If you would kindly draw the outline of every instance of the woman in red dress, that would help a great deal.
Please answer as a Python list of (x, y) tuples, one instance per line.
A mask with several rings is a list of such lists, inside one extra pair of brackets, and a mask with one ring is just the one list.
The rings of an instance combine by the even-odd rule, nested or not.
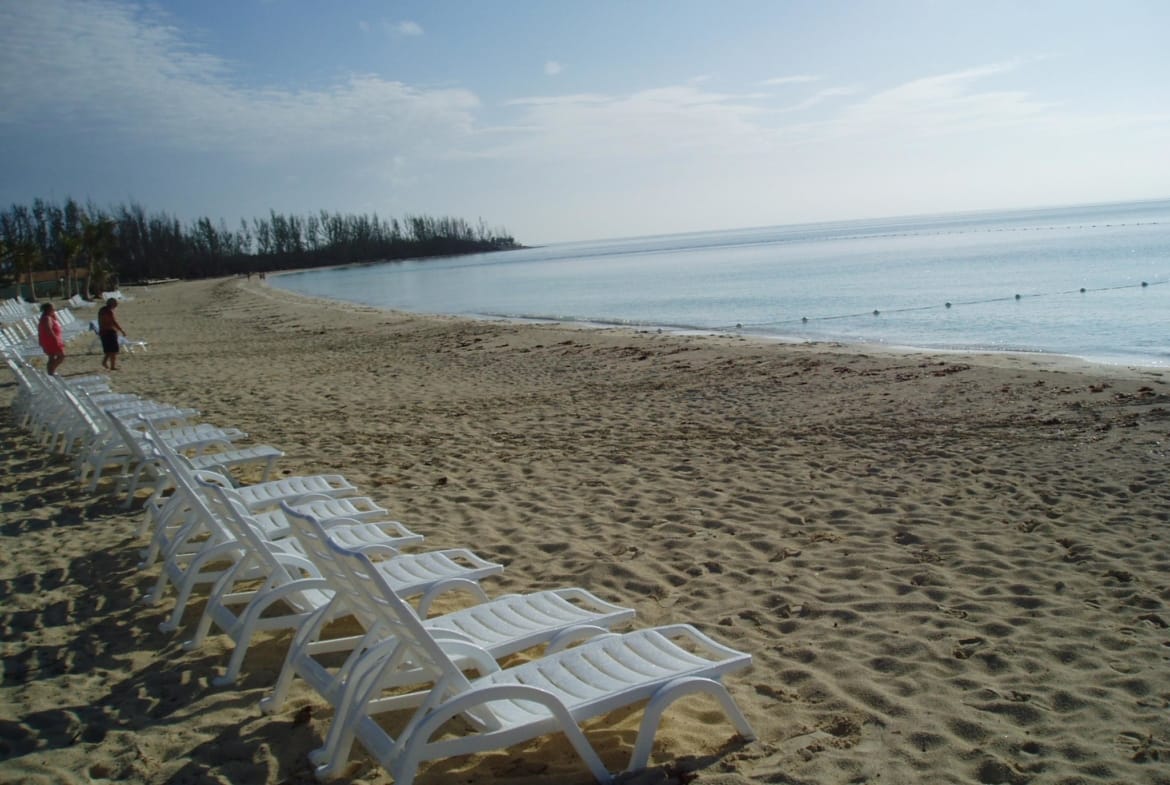
[(52, 303), (47, 302), (42, 305), (42, 311), (38, 326), (38, 335), (39, 345), (48, 357), (47, 368), (47, 373), (53, 375), (65, 358), (65, 350), (62, 327)]

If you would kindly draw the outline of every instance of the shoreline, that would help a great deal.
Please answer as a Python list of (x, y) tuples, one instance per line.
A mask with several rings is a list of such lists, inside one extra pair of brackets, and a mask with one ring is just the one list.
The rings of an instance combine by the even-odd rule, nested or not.
[[(128, 289), (118, 319), (150, 348), (125, 357), (113, 387), (200, 411), (205, 422), (237, 427), (286, 451), (285, 473), (342, 473), (435, 547), (467, 547), (507, 566), (490, 595), (578, 585), (637, 611), (636, 626), (687, 622), (753, 657), (753, 668), (726, 681), (760, 738), (745, 746), (702, 700), (685, 700), (665, 715), (650, 769), (627, 782), (753, 785), (774, 782), (990, 783), (1009, 782), (1157, 783), (1170, 750), (1165, 674), (1170, 655), (1170, 387), (1161, 372), (1032, 357), (871, 350), (612, 328), (600, 330), (415, 315), (303, 296), (239, 277)], [(42, 782), (116, 779), (141, 785), (201, 777), (266, 783), (311, 782), (305, 757), (328, 728), (324, 702), (299, 683), (284, 713), (266, 718), (256, 708), (280, 668), (286, 639), (266, 636), (247, 657), (237, 689), (212, 687), (228, 649), (219, 635), (192, 653), (156, 628), (174, 599), (147, 608), (134, 600), (157, 574), (136, 570), (139, 514), (77, 487), (68, 465), (47, 455), (4, 417), (0, 461), (11, 482), (0, 494), (0, 577), (5, 676), (0, 696), (14, 718), (0, 733), (0, 778)], [(419, 785), (461, 781), (547, 785), (590, 782), (587, 772), (561, 739), (547, 738), (518, 748), (432, 765), (420, 774)], [(640, 715), (634, 711), (589, 726), (607, 766), (622, 767)], [(356, 747), (348, 774), (358, 782), (385, 785), (391, 778)], [(98, 372), (84, 339), (69, 348), (64, 375)], [(0, 405), (12, 401), (11, 379), (0, 381)], [(311, 722), (293, 719), (311, 706)]]
[[(1170, 365), (1164, 361), (1141, 363), (1139, 357), (1117, 356), (1115, 360), (1090, 358), (1044, 351), (977, 349), (958, 347), (923, 347), (911, 345), (826, 340), (811, 340), (795, 336), (753, 333), (737, 327), (721, 328), (685, 328), (666, 325), (643, 325), (533, 318), (519, 318), (414, 312), (357, 303), (344, 300), (306, 294), (272, 286), (267, 279), (255, 282), (272, 291), (282, 292), (305, 300), (345, 307), (371, 308), (385, 312), (425, 318), (442, 318), (461, 319), (473, 322), (497, 322), (521, 325), (562, 327), (566, 329), (629, 331), (636, 334), (658, 333), (686, 337), (705, 337), (735, 339), (788, 346), (804, 346), (816, 349), (839, 350), (849, 353), (877, 353), (897, 356), (918, 354), (935, 355), (954, 355), (969, 359), (984, 357), (991, 361), (998, 356), (1040, 361), (1041, 365), (1074, 369), (1108, 375), (1117, 370), (1139, 374), (1170, 373)], [(275, 276), (318, 270), (335, 268), (304, 268), (276, 272)], [(353, 265), (338, 265), (337, 268)]]

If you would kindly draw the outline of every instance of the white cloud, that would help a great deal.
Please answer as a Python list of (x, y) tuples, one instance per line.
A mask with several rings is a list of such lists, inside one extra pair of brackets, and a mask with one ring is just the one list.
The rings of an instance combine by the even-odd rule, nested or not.
[(844, 131), (879, 133), (890, 131), (909, 132), (918, 135), (952, 132), (1037, 122), (1050, 115), (1055, 108), (1054, 104), (1038, 101), (1026, 92), (1018, 90), (979, 90), (979, 81), (1009, 73), (1021, 65), (1017, 60), (955, 72), (916, 79), (876, 93), (846, 109), (840, 118), (840, 128)]
[(422, 36), (424, 32), (422, 27), (417, 22), (406, 20), (395, 23), (392, 28), (397, 33), (406, 36)]
[[(1107, 136), (1106, 127), (1166, 127), (1166, 113), (1161, 109), (1145, 117), (1078, 113), (1020, 89), (1001, 89), (992, 81), (1013, 74), (1025, 61), (1011, 61), (913, 79), (875, 92), (847, 86), (824, 87), (791, 105), (774, 93), (722, 92), (698, 82), (621, 94), (584, 93), (523, 98), (504, 103), (516, 111), (507, 127), (496, 128), (490, 147), (487, 133), (477, 134), (484, 146), (478, 153), (520, 160), (608, 162), (613, 165), (674, 161), (681, 167), (726, 165), (728, 174), (745, 165), (743, 176), (757, 177), (756, 172), (823, 165), (864, 152), (878, 156), (898, 154), (909, 138), (929, 142), (921, 154), (964, 156), (974, 134), (983, 134), (981, 143), (992, 147), (1039, 144), (1052, 133), (1085, 134), (1085, 138)], [(783, 77), (785, 84), (813, 84), (815, 77)], [(815, 120), (800, 112), (819, 107)]]
[(858, 92), (857, 88), (841, 87), (821, 89), (809, 97), (792, 106), (786, 108), (784, 111), (793, 112), (802, 111), (822, 103), (828, 99), (856, 94)]
[[(367, 74), (352, 74), (324, 87), (304, 89), (242, 85), (237, 67), (194, 46), (159, 12), (118, 0), (41, 0), (35, 3), (0, 3), (0, 129), (39, 129), (86, 134), (116, 133), (160, 147), (185, 151), (211, 150), (241, 160), (273, 161), (339, 158), (407, 176), (410, 163), (461, 158), (578, 162), (649, 160), (778, 160), (795, 144), (822, 151), (844, 139), (862, 139), (872, 147), (889, 138), (959, 136), (983, 129), (1035, 128), (1059, 122), (1084, 128), (1107, 121), (1058, 115), (1059, 108), (1020, 90), (986, 89), (987, 81), (1009, 75), (1023, 64), (1013, 61), (915, 79), (866, 95), (851, 87), (815, 87), (822, 77), (802, 73), (759, 80), (756, 89), (789, 86), (780, 91), (720, 92), (708, 78), (622, 94), (583, 93), (504, 100), (498, 124), (482, 128), (479, 98), (460, 87), (421, 88)], [(543, 66), (550, 77), (564, 70), (552, 59)], [(821, 106), (815, 123), (799, 112)], [(403, 35), (421, 27), (396, 22)], [(1126, 117), (1109, 117), (1109, 124), (1124, 125)]]
[(521, 116), (515, 125), (528, 129), (528, 134), (495, 148), (495, 153), (509, 155), (624, 159), (630, 157), (660, 158), (681, 150), (712, 145), (734, 145), (736, 140), (754, 134), (763, 111), (753, 103), (754, 96), (706, 91), (692, 84), (643, 90), (626, 95), (581, 94), (517, 99), (505, 104), (519, 109)]
[(762, 80), (759, 84), (766, 86), (777, 86), (791, 84), (798, 84), (819, 81), (821, 77), (809, 75), (791, 75), (793, 76), (777, 77)]
[(353, 74), (325, 88), (308, 90), (243, 86), (230, 63), (193, 48), (165, 18), (116, 0), (40, 0), (36, 3), (0, 3), (0, 121), (1, 125), (100, 133), (110, 131), (149, 140), (153, 145), (184, 150), (214, 149), (227, 154), (271, 158), (339, 150), (355, 156), (423, 151), (463, 138), (471, 130), (478, 97), (464, 89), (422, 89), (370, 75)]
[[(148, 138), (155, 144), (181, 149), (213, 149), (242, 156), (275, 158), (329, 150), (346, 151), (352, 155), (497, 155), (572, 158), (647, 156), (659, 158), (685, 150), (708, 149), (712, 155), (750, 154), (782, 144), (815, 143), (818, 139), (910, 131), (921, 136), (1039, 121), (1054, 110), (1021, 90), (981, 90), (986, 80), (1008, 74), (1022, 64), (1014, 61), (912, 80), (846, 103), (829, 100), (859, 95), (854, 87), (825, 87), (785, 106), (778, 94), (716, 91), (708, 78), (625, 94), (581, 94), (515, 99), (502, 104), (513, 112), (493, 129), (478, 128), (479, 99), (467, 89), (422, 89), (373, 75), (353, 74), (322, 88), (295, 90), (241, 85), (235, 66), (192, 46), (164, 16), (120, 0), (41, 0), (36, 3), (0, 3), (0, 126), (67, 128), (82, 132), (112, 130)], [(757, 85), (799, 87), (821, 81), (817, 75), (797, 74), (763, 79)], [(797, 112), (824, 104), (831, 112), (814, 123), (798, 121)], [(416, 22), (396, 22), (400, 34), (422, 34)], [(558, 61), (545, 62), (544, 72), (552, 77), (564, 71)]]

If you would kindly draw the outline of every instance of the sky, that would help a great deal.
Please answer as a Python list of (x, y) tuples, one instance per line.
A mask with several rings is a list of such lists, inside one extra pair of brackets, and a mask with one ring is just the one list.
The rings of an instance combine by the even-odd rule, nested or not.
[(205, 216), (233, 227), (256, 216), (319, 213), (450, 216), (507, 230), (521, 243), (532, 244), (900, 215), (1170, 198), (1170, 3), (1163, 0), (950, 0), (169, 0), (0, 0), (0, 206), (72, 199), (106, 208), (132, 203), (188, 221)]

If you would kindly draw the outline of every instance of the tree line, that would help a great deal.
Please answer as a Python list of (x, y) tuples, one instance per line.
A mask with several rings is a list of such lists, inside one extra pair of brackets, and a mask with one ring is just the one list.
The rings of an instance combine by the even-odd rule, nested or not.
[(242, 219), (236, 229), (204, 217), (186, 224), (164, 212), (149, 213), (136, 202), (108, 209), (67, 199), (61, 205), (37, 198), (29, 205), (14, 204), (0, 214), (0, 288), (45, 277), (45, 271), (56, 271), (56, 279), (64, 282), (63, 297), (82, 292), (83, 285), (93, 294), (116, 288), (120, 283), (173, 278), (200, 278), (362, 262), (466, 254), (520, 247), (505, 230), (488, 227), (481, 219), (475, 226), (459, 218), (419, 216), (384, 219), (374, 214), (346, 214), (324, 211), (306, 215), (289, 215), (271, 211), (266, 218)]

